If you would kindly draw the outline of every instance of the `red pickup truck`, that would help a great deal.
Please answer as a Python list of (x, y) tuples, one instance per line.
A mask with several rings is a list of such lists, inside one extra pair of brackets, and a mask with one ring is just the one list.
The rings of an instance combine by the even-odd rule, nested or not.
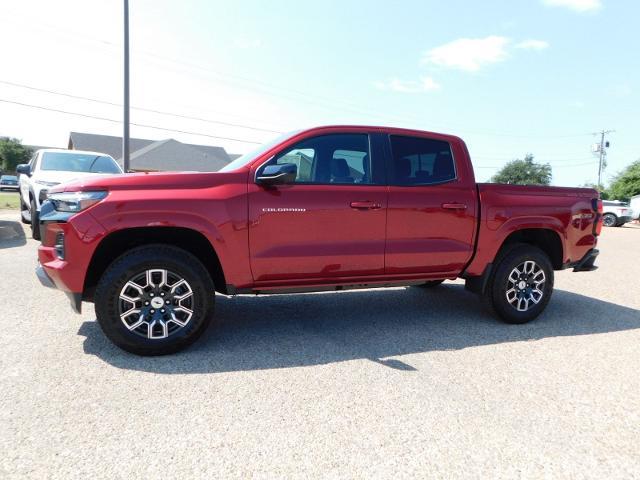
[(105, 334), (119, 347), (144, 356), (175, 352), (194, 342), (213, 318), (215, 291), (226, 295), (293, 292), (408, 285), (436, 286), (446, 279), (465, 278), (467, 288), (480, 294), (488, 308), (508, 323), (525, 323), (541, 313), (551, 298), (555, 269), (592, 270), (598, 252), (596, 246), (602, 223), (602, 203), (593, 189), (477, 184), (465, 143), (456, 136), (404, 129), (355, 126), (331, 126), (293, 132), (236, 159), (217, 173), (143, 173), (84, 179), (53, 188), (41, 211), (38, 276), (43, 284), (61, 289), (70, 297), (73, 308), (79, 313), (82, 301), (94, 302), (97, 319)]

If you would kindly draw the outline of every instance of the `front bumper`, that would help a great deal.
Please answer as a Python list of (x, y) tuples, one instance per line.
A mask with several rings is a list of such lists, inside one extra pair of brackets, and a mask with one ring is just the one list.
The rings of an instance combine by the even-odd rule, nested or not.
[(39, 262), (35, 272), (38, 279), (42, 285), (48, 288), (56, 289), (57, 288), (52, 280)]
[(0, 184), (0, 189), (5, 190), (13, 190), (18, 191), (19, 189), (19, 185), (7, 184)]
[[(47, 273), (39, 262), (35, 272), (38, 279), (42, 285), (48, 288), (57, 289), (57, 287), (51, 278)], [(77, 313), (81, 313), (82, 297), (82, 293), (76, 293), (67, 291), (63, 291), (69, 299), (72, 309)]]
[[(98, 239), (104, 235), (104, 230), (101, 226), (88, 212), (72, 213), (56, 212), (50, 202), (45, 201), (40, 212), (39, 223), (41, 234), (41, 244), (38, 248), (38, 266), (36, 274), (44, 286), (59, 289), (67, 295), (74, 311), (81, 313), (82, 295), (88, 266), (91, 260)], [(60, 256), (60, 251), (57, 246), (57, 238), (59, 234), (63, 236), (63, 244), (64, 254)]]

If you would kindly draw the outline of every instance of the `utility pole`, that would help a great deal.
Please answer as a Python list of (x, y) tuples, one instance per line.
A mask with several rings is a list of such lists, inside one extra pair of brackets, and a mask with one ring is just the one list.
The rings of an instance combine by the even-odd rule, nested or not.
[(597, 185), (599, 187), (602, 185), (601, 180), (603, 168), (605, 164), (606, 158), (606, 148), (610, 147), (608, 141), (605, 142), (605, 135), (615, 132), (615, 130), (602, 130), (602, 131), (594, 133), (594, 135), (600, 135), (600, 143), (595, 145), (596, 149), (593, 149), (599, 153), (598, 181)]
[(123, 104), (124, 108), (123, 123), (123, 139), (122, 148), (123, 168), (125, 173), (129, 172), (130, 164), (130, 134), (129, 130), (130, 124), (129, 85), (129, 9), (128, 0), (124, 0), (124, 99)]

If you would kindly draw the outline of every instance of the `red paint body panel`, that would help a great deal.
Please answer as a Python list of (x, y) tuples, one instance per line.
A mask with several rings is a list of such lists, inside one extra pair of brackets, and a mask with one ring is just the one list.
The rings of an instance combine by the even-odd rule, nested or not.
[[(548, 229), (557, 233), (562, 241), (564, 262), (576, 261), (595, 245), (591, 200), (598, 197), (596, 190), (476, 184), (467, 148), (462, 140), (454, 136), (418, 131), (377, 127), (333, 126), (302, 131), (269, 148), (246, 165), (231, 172), (134, 174), (85, 179), (56, 188), (51, 191), (108, 190), (108, 196), (99, 203), (73, 216), (65, 223), (50, 223), (39, 251), (40, 262), (59, 288), (71, 292), (82, 292), (88, 266), (98, 245), (111, 233), (138, 227), (179, 227), (191, 229), (204, 235), (218, 255), (227, 284), (239, 289), (265, 290), (306, 286), (315, 287), (364, 283), (373, 284), (474, 275), (480, 275), (493, 259), (508, 235), (522, 228)], [(438, 185), (408, 186), (358, 184), (341, 185), (293, 184), (266, 188), (254, 182), (257, 169), (275, 154), (307, 138), (332, 133), (396, 134), (440, 139), (450, 143), (456, 168), (456, 180)], [(67, 257), (58, 261), (53, 248), (55, 232), (65, 231)]]
[(578, 216), (593, 214), (591, 199), (598, 197), (598, 193), (593, 189), (554, 187), (483, 184), (478, 184), (480, 198), (481, 218), (476, 254), (466, 271), (467, 275), (481, 275), (487, 264), (492, 262), (505, 239), (513, 232), (524, 229), (548, 229), (557, 233), (562, 243), (564, 263), (579, 260), (590, 249), (595, 247), (597, 240), (592, 231), (594, 218), (575, 220)]
[[(256, 283), (266, 281), (309, 278), (328, 279), (336, 277), (378, 275), (384, 274), (386, 209), (387, 199), (387, 188), (383, 186), (336, 185), (331, 187), (331, 194), (327, 195), (327, 185), (286, 185), (265, 189), (253, 183), (249, 187), (249, 239), (252, 272)], [(381, 207), (373, 209), (351, 208), (350, 203), (372, 201)]]
[[(474, 174), (470, 164), (466, 147), (460, 139), (444, 135), (425, 134), (426, 138), (449, 141), (456, 164), (456, 179), (449, 183), (420, 186), (389, 186), (389, 199), (385, 263), (385, 273), (392, 274), (438, 273), (445, 277), (456, 277), (472, 257), (475, 239), (477, 215), (477, 192)], [(455, 209), (445, 208), (457, 204), (465, 208)]]

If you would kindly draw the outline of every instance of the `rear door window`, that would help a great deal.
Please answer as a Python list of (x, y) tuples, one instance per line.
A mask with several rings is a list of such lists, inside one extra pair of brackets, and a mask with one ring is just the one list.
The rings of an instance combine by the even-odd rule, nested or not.
[(456, 178), (455, 165), (450, 145), (447, 141), (417, 137), (390, 135), (390, 141), (392, 153), (391, 183), (395, 185), (401, 185), (405, 186), (439, 184), (451, 181)]

